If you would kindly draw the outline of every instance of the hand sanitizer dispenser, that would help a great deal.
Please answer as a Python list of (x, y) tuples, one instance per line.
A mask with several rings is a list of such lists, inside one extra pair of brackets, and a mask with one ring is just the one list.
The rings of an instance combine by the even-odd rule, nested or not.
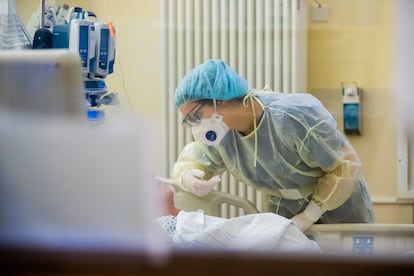
[(362, 135), (362, 127), (361, 123), (362, 119), (361, 112), (361, 89), (357, 87), (357, 85), (354, 81), (349, 83), (342, 83), (343, 107), (343, 114), (344, 130), (345, 134), (350, 135)]

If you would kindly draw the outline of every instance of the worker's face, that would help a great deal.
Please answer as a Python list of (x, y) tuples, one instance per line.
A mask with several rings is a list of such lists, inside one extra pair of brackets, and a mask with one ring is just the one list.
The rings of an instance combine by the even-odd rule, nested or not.
[(214, 112), (214, 107), (211, 105), (204, 102), (193, 102), (183, 105), (183, 106), (180, 110), (183, 116), (183, 119), (182, 124), (186, 126), (191, 127), (200, 123), (201, 119), (207, 118), (211, 117)]
[(190, 127), (192, 132), (195, 139), (200, 142), (212, 146), (217, 146), (221, 141), (229, 130), (228, 126), (223, 120), (224, 116), (221, 116), (218, 106), (219, 104), (217, 100), (215, 107), (210, 103), (213, 101), (202, 101), (185, 105), (180, 109), (184, 117), (182, 122), (184, 126)]

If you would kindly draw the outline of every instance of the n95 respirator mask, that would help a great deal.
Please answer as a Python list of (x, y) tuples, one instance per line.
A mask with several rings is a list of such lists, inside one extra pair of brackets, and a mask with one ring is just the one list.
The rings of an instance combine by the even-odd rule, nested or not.
[(213, 146), (217, 146), (221, 141), (229, 130), (228, 126), (223, 121), (221, 116), (215, 113), (211, 118), (206, 119), (202, 119), (199, 124), (192, 127), (192, 132), (195, 139), (196, 140), (202, 143)]

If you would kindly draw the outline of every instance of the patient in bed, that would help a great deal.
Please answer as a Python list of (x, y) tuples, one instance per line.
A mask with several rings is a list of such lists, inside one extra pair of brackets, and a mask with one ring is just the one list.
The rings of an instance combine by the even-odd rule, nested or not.
[(174, 247), (185, 248), (209, 248), (214, 249), (271, 250), (303, 252), (320, 252), (319, 246), (313, 241), (308, 239), (299, 228), (292, 223), (292, 221), (276, 214), (272, 213), (262, 213), (245, 215), (229, 219), (206, 215), (202, 210), (194, 212), (187, 212), (176, 208), (174, 204), (174, 191), (172, 187), (166, 184), (159, 184), (163, 206), (161, 214), (156, 220), (167, 233), (170, 238)]

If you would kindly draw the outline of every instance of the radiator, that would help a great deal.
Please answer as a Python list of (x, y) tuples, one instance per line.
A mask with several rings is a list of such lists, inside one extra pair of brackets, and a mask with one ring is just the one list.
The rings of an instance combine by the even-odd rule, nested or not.
[[(163, 173), (170, 176), (172, 167), (179, 153), (185, 145), (193, 139), (191, 132), (180, 124), (180, 116), (174, 105), (174, 91), (181, 78), (192, 68), (211, 58), (220, 58), (224, 60), (241, 75), (246, 78), (251, 89), (260, 89), (268, 86), (271, 90), (289, 93), (306, 92), (307, 11), (306, 0), (161, 0), (162, 32), (161, 36), (162, 42), (162, 100), (163, 136), (165, 140), (162, 151), (164, 155)], [(262, 201), (260, 192), (237, 181), (226, 172), (220, 184), (216, 189), (247, 198), (261, 210)], [(243, 214), (242, 210), (223, 204), (221, 217), (231, 217)]]

